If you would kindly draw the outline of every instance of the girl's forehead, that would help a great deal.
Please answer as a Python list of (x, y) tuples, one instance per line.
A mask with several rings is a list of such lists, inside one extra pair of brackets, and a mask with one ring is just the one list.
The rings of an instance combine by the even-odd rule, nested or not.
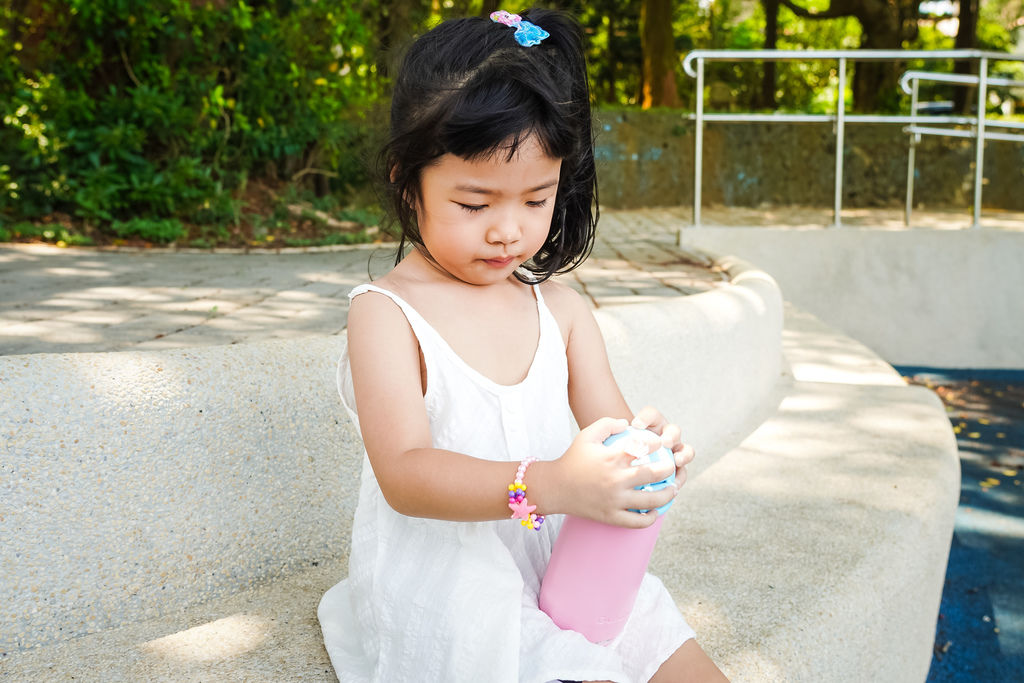
[(542, 189), (557, 183), (562, 160), (548, 155), (539, 144), (524, 143), (510, 156), (500, 150), (494, 154), (476, 159), (467, 159), (451, 154), (444, 154), (425, 172), (447, 185), (466, 190), (487, 189), (523, 190)]

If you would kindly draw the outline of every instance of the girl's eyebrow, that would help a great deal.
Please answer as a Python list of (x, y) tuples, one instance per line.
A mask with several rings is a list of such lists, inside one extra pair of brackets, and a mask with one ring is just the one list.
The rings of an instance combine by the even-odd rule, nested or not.
[[(500, 191), (498, 191), (483, 187), (470, 184), (459, 184), (455, 186), (455, 190), (478, 194), (487, 195), (491, 195), (500, 194)], [(524, 194), (530, 194), (554, 187), (558, 184), (558, 180), (554, 179), (528, 189)]]

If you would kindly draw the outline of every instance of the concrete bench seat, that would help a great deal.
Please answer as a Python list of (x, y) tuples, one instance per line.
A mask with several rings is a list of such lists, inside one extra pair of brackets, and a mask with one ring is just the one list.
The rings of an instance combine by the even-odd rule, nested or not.
[[(333, 681), (314, 611), (322, 593), (344, 575), (361, 446), (337, 403), (332, 374), (343, 340), (325, 338), (180, 351), (0, 357), (1, 437), (0, 547), (4, 547), (0, 577), (0, 678), (15, 680)], [(895, 372), (864, 347), (784, 304), (772, 279), (743, 262), (725, 260), (733, 286), (664, 302), (608, 307), (597, 311), (615, 370), (631, 405), (656, 404), (679, 423), (699, 453), (682, 496), (666, 521), (652, 564), (716, 660), (735, 681), (922, 681), (927, 670), (957, 498), (959, 473), (953, 436), (940, 403), (930, 392), (906, 386)]]

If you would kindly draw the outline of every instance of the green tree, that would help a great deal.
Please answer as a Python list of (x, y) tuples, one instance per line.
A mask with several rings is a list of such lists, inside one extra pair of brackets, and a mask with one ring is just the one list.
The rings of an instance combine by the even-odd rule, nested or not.
[[(831, 0), (828, 9), (821, 11), (811, 11), (789, 0), (779, 0), (797, 16), (815, 20), (833, 19), (839, 17), (854, 17), (862, 26), (860, 49), (899, 49), (917, 36), (917, 21), (919, 17), (918, 0)], [(855, 66), (853, 84), (853, 106), (856, 111), (875, 111), (896, 95), (900, 66), (894, 62), (859, 62)]]

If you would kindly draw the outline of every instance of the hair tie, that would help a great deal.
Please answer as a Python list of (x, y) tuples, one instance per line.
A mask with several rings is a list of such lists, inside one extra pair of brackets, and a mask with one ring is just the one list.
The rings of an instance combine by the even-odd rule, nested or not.
[(522, 46), (527, 47), (538, 45), (542, 41), (551, 35), (540, 27), (528, 21), (523, 20), (518, 14), (513, 14), (503, 10), (491, 12), (490, 17), (493, 22), (502, 24), (516, 29), (514, 36), (515, 40)]

